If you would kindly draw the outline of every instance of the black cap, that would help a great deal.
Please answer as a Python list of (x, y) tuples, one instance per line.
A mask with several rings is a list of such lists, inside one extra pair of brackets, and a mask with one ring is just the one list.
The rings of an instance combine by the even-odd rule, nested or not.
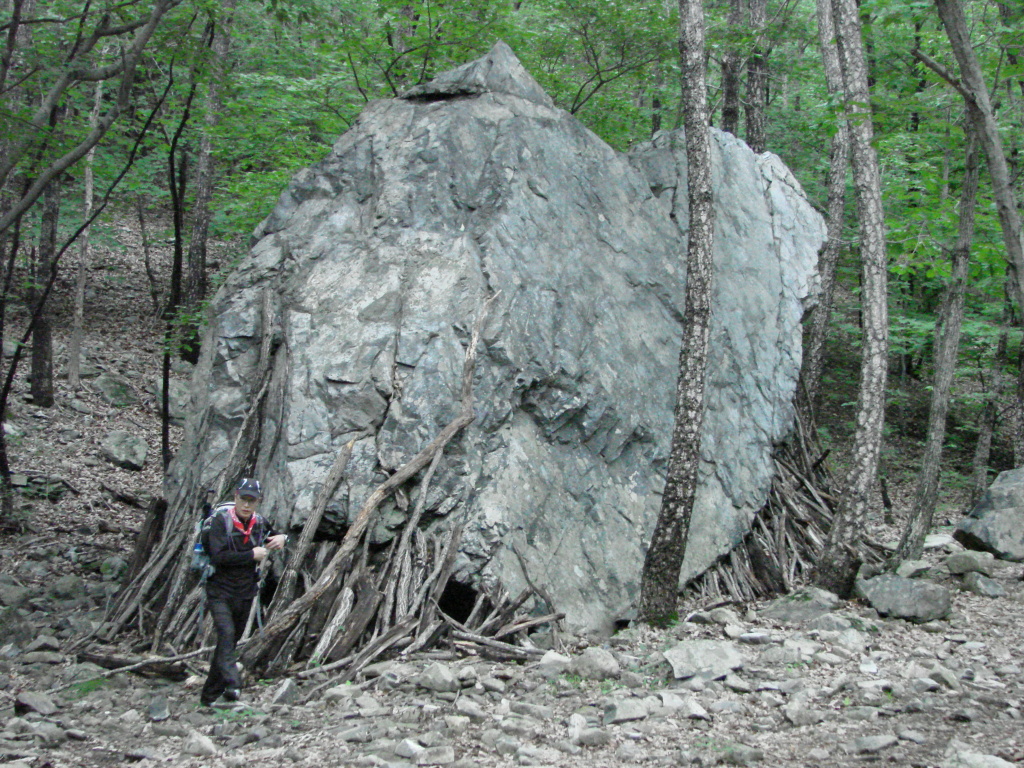
[(262, 487), (258, 480), (251, 478), (243, 478), (236, 488), (236, 493), (240, 496), (256, 498), (262, 498)]

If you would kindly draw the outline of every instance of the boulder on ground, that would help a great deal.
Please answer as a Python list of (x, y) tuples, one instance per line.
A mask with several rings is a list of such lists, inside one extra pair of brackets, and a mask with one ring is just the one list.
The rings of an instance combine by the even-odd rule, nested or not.
[(119, 467), (135, 471), (139, 471), (144, 468), (148, 451), (148, 445), (144, 439), (123, 430), (116, 430), (104, 437), (100, 446), (102, 455), (109, 461)]
[(958, 525), (953, 536), (967, 548), (990, 552), (998, 558), (1016, 562), (1024, 561), (1024, 468), (1001, 472), (978, 503)]
[(880, 615), (904, 619), (916, 622), (925, 622), (946, 617), (951, 610), (951, 599), (949, 590), (941, 585), (919, 579), (908, 579), (892, 574), (887, 573), (868, 579), (858, 579), (855, 590), (859, 596), (867, 600)]
[[(475, 381), (475, 421), (452, 442), (434, 475), (422, 518), (438, 526), (454, 508), (465, 523), (454, 577), (464, 585), (499, 584), (515, 595), (531, 582), (549, 595), (570, 626), (607, 631), (633, 611), (645, 549), (657, 516), (671, 436), (683, 312), (687, 223), (685, 143), (681, 132), (662, 132), (624, 157), (553, 103), (503, 43), (488, 54), (396, 99), (373, 101), (323, 161), (298, 173), (255, 234), (255, 245), (212, 300), (211, 319), (192, 381), (192, 410), (167, 485), (170, 510), (190, 508), (223, 469), (252, 400), (262, 338), (268, 334), (276, 351), (258, 457), (267, 508), (280, 529), (302, 527), (340, 448), (359, 435), (345, 477), (328, 503), (322, 532), (344, 532), (374, 487), (424, 447), (459, 411), (460, 379), (468, 338), (486, 300), (495, 295), (481, 334)], [(711, 132), (715, 193), (714, 296), (699, 484), (681, 581), (691, 579), (741, 542), (771, 489), (773, 446), (791, 431), (801, 356), (801, 319), (815, 298), (817, 253), (825, 228), (792, 175), (771, 153), (756, 154), (729, 133)], [(390, 501), (380, 513), (395, 529), (408, 514)]]

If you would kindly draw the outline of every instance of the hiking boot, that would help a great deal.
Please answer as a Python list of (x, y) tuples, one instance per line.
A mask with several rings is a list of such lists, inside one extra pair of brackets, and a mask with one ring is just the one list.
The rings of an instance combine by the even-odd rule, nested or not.
[(225, 700), (231, 702), (237, 702), (240, 698), (240, 693), (239, 689), (235, 688), (227, 688), (222, 695)]

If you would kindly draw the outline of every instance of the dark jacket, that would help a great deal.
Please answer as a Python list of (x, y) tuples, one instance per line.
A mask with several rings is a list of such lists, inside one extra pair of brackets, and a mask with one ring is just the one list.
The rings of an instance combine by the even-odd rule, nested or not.
[[(255, 596), (257, 591), (257, 563), (251, 551), (258, 546), (264, 546), (267, 539), (276, 534), (269, 522), (256, 513), (257, 519), (246, 542), (244, 533), (230, 525), (230, 535), (222, 519), (214, 519), (209, 530), (209, 557), (216, 569), (206, 582), (207, 595), (211, 597), (232, 598), (250, 598)], [(234, 503), (219, 505), (212, 515), (229, 517)]]

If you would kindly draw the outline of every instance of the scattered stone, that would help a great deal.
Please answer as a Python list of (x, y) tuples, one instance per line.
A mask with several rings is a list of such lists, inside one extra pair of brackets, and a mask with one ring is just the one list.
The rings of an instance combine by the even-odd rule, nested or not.
[(976, 571), (970, 571), (964, 576), (962, 582), (962, 587), (966, 590), (984, 597), (993, 598), (998, 598), (1005, 597), (1007, 593), (1006, 589), (993, 579)]
[(436, 662), (427, 667), (417, 679), (417, 685), (432, 691), (453, 693), (461, 690), (461, 684), (456, 676), (448, 666)]
[(795, 702), (783, 707), (783, 713), (787, 721), (796, 727), (804, 727), (817, 724), (825, 720), (825, 713), (819, 710), (812, 709), (807, 707), (802, 702)]
[(619, 677), (620, 671), (619, 663), (610, 652), (602, 648), (591, 646), (583, 651), (581, 655), (573, 658), (569, 666), (569, 671), (585, 679), (599, 680), (613, 679)]
[(951, 608), (951, 600), (949, 590), (940, 585), (916, 579), (908, 579), (887, 573), (868, 579), (859, 579), (856, 584), (857, 595), (867, 600), (880, 615), (905, 619), (916, 622), (925, 622), (948, 616)]
[(61, 654), (49, 651), (39, 651), (35, 652), (22, 654), (20, 661), (26, 663), (59, 664), (65, 662), (65, 657)]
[(997, 756), (976, 752), (970, 747), (954, 739), (950, 743), (946, 752), (944, 761), (940, 764), (940, 768), (1014, 768), (1016, 764), (1007, 761)]
[(278, 685), (271, 696), (270, 700), (272, 704), (291, 704), (298, 698), (299, 690), (296, 681), (292, 678), (286, 678)]
[(612, 738), (610, 733), (606, 730), (594, 727), (582, 729), (575, 740), (575, 742), (582, 746), (594, 748), (605, 746), (611, 742)]
[(900, 563), (895, 572), (899, 577), (911, 579), (924, 575), (930, 570), (931, 566), (928, 561), (920, 560), (907, 560)]
[(744, 659), (731, 642), (707, 640), (690, 640), (681, 642), (674, 647), (662, 652), (672, 668), (673, 676), (677, 679), (685, 679), (699, 675), (706, 679), (717, 679), (723, 677), (733, 670), (743, 667)]
[(556, 677), (566, 671), (570, 667), (571, 659), (554, 651), (547, 651), (532, 668), (543, 677), (548, 678)]
[(35, 712), (45, 717), (54, 714), (59, 710), (52, 700), (46, 694), (29, 691), (23, 691), (18, 693), (15, 699), (15, 712), (19, 714), (23, 714), (27, 712)]
[(760, 613), (763, 617), (786, 624), (804, 624), (820, 617), (838, 607), (841, 601), (835, 594), (815, 587), (804, 587), (790, 594), (777, 599)]
[(162, 694), (153, 698), (150, 702), (148, 708), (148, 716), (150, 721), (155, 722), (160, 722), (166, 720), (170, 717), (170, 712), (168, 698)]
[(909, 741), (918, 744), (923, 744), (927, 742), (927, 737), (918, 731), (906, 728), (899, 728), (896, 732), (897, 737), (902, 740)]
[(210, 738), (196, 731), (191, 731), (182, 748), (183, 752), (189, 755), (200, 757), (210, 757), (218, 754), (218, 749)]
[(605, 725), (645, 719), (649, 714), (648, 708), (642, 699), (609, 699), (605, 700), (603, 721)]
[(487, 719), (487, 714), (481, 705), (475, 701), (463, 695), (455, 702), (457, 711), (461, 714), (473, 720), (481, 721)]
[(345, 684), (327, 689), (323, 694), (323, 698), (326, 703), (336, 703), (342, 701), (349, 700), (356, 697), (361, 693), (359, 689), (350, 684)]
[(857, 754), (874, 754), (897, 744), (899, 740), (894, 734), (881, 734), (861, 737), (854, 740), (853, 745), (853, 752)]
[(722, 751), (721, 762), (729, 765), (744, 766), (752, 766), (764, 759), (764, 754), (763, 750), (743, 744), (730, 744)]
[(984, 552), (973, 550), (965, 550), (950, 555), (945, 559), (945, 564), (951, 574), (958, 575), (974, 572), (980, 573), (987, 576), (991, 576), (994, 568), (994, 556), (989, 552)]
[(127, 379), (115, 375), (108, 372), (104, 372), (94, 379), (92, 385), (104, 402), (115, 407), (125, 407), (137, 404), (138, 398)]
[(148, 445), (144, 439), (123, 430), (115, 430), (104, 437), (100, 445), (101, 455), (115, 465), (128, 470), (139, 471), (144, 468), (148, 452)]

